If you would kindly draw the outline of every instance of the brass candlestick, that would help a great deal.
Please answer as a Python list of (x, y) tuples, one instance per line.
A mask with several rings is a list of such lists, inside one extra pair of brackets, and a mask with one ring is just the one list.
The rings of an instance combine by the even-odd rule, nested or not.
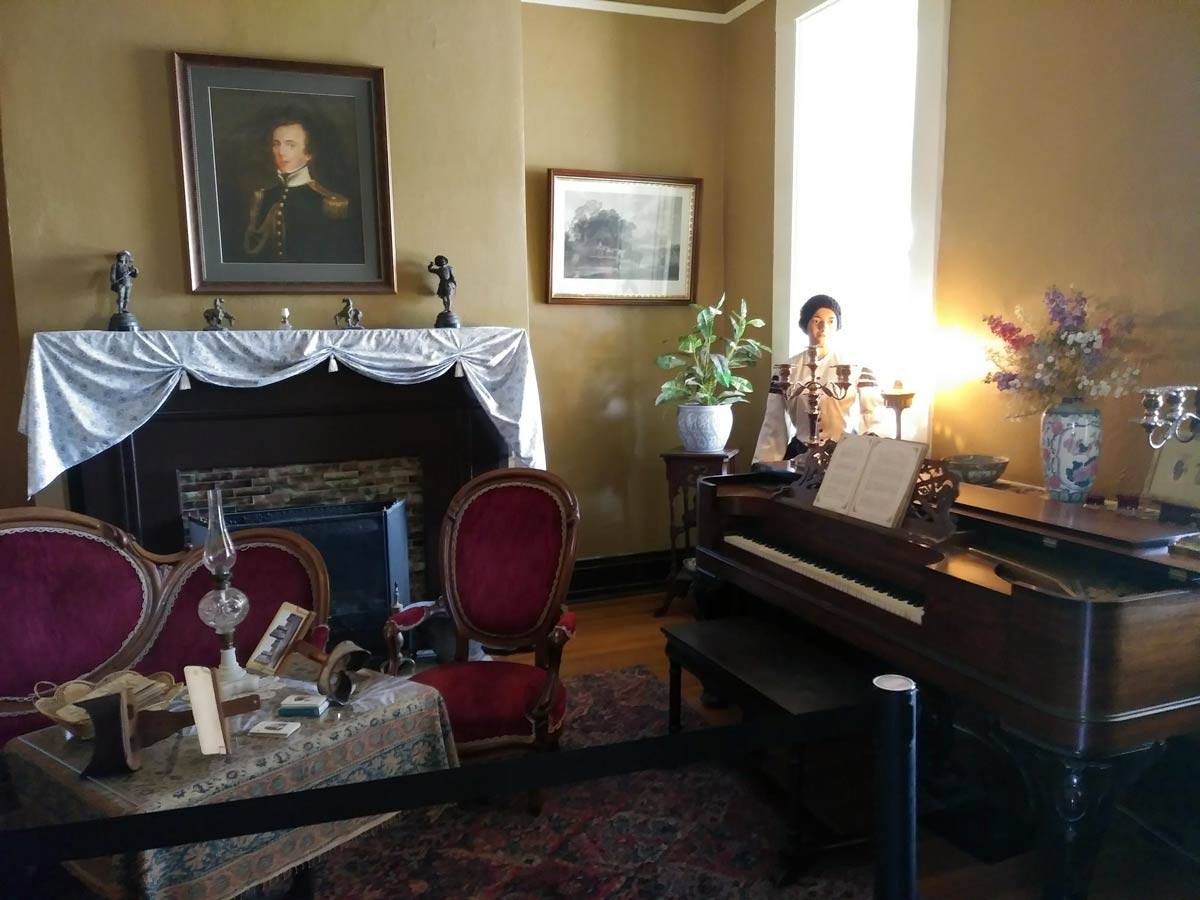
[(818, 364), (818, 347), (810, 346), (804, 351), (801, 368), (808, 368), (808, 379), (797, 382), (791, 382), (793, 367), (787, 363), (777, 366), (778, 373), (772, 380), (771, 391), (780, 393), (787, 397), (802, 395), (807, 399), (809, 427), (809, 444), (817, 443), (819, 431), (820, 400), (823, 395), (840, 401), (847, 396), (850, 386), (850, 366), (842, 364), (834, 366), (838, 378), (835, 382), (823, 383), (815, 378)]
[(916, 392), (905, 390), (902, 381), (896, 379), (891, 390), (882, 392), (883, 401), (885, 406), (894, 411), (896, 423), (895, 438), (900, 440), (901, 434), (901, 418), (903, 410), (910, 408)]

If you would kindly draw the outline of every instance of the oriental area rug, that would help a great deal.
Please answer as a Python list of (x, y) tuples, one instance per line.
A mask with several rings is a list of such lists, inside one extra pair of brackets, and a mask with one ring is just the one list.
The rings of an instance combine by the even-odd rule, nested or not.
[[(407, 812), (312, 863), (313, 894), (322, 900), (399, 900), (403, 898), (682, 898), (779, 898), (783, 900), (857, 900), (871, 897), (873, 871), (869, 861), (836, 856), (817, 862), (784, 889), (774, 885), (786, 832), (782, 814), (769, 802), (761, 779), (721, 764), (701, 764), (668, 771), (653, 770), (544, 789), (541, 815), (528, 814), (525, 793), (498, 796), (486, 802), (438, 806)], [(576, 676), (567, 680), (569, 712), (562, 739), (563, 750), (666, 734), (668, 696), (666, 684), (646, 668), (638, 668)], [(65, 873), (55, 876), (52, 896), (89, 897), (78, 885), (61, 894), (71, 880)], [(701, 716), (685, 707), (684, 729), (703, 727)], [(247, 898), (269, 897), (273, 892), (265, 889), (249, 892)]]

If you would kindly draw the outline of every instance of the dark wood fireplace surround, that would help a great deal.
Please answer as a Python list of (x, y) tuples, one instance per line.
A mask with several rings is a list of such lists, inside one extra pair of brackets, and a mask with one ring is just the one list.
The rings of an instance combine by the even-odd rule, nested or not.
[(440, 594), (438, 535), (443, 515), (455, 491), (477, 474), (506, 465), (509, 451), (464, 379), (449, 373), (434, 380), (411, 385), (393, 385), (369, 379), (343, 367), (333, 374), (322, 364), (299, 375), (262, 388), (220, 388), (193, 379), (191, 391), (175, 391), (161, 409), (126, 441), (69, 470), (68, 479), (71, 509), (115, 524), (133, 534), (147, 549), (164, 553), (183, 549), (176, 471), (212, 467), (324, 462), (407, 456), (420, 457), (423, 466), (424, 522), (409, 522), (409, 529), (423, 529), (428, 597)]

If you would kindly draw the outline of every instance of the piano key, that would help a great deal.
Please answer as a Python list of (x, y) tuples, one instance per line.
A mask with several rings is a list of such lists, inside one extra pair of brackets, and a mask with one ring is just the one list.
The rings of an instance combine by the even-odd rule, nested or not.
[(796, 554), (762, 541), (735, 534), (729, 534), (724, 537), (726, 543), (840, 591), (909, 621), (920, 624), (923, 617), (923, 610), (917, 601), (903, 598), (883, 585), (874, 584), (858, 575), (853, 575), (807, 560)]

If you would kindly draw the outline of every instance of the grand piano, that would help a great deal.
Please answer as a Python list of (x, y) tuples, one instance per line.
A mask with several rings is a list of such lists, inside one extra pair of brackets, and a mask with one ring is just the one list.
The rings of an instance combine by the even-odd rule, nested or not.
[(963, 484), (933, 461), (925, 462), (908, 514), (898, 528), (889, 530), (812, 507), (832, 445), (769, 472), (702, 478), (698, 483), (697, 586), (708, 609), (729, 585), (883, 660), (927, 688), (955, 699), (989, 724), (990, 735), (1014, 757), (1029, 785), (1038, 819), (1046, 899), (1085, 898), (1096, 852), (1113, 809), (1115, 792), (1154, 759), (1168, 737), (1200, 729), (1200, 560), (1170, 553), (1167, 545), (1193, 527), (1129, 518), (1110, 511), (1048, 501), (1037, 496)]

